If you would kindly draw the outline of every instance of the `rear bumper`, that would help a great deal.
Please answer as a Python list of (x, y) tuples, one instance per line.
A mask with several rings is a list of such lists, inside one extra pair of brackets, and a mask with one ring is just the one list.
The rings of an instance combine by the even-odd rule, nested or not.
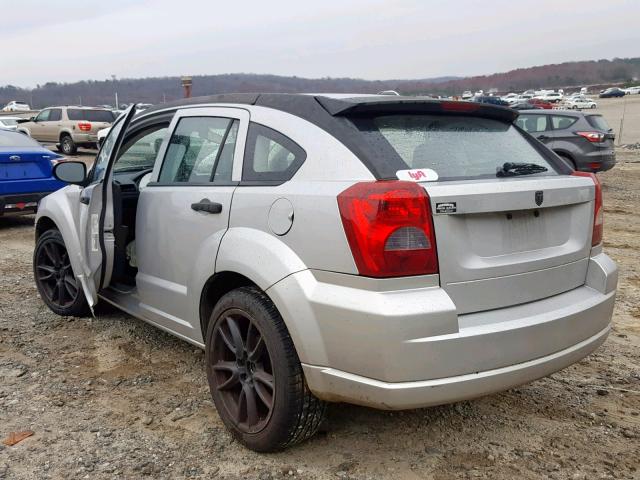
[(452, 377), (430, 380), (396, 383), (384, 382), (332, 369), (307, 365), (302, 365), (308, 384), (314, 386), (317, 395), (333, 401), (344, 401), (386, 410), (396, 410), (418, 408), (455, 402), (478, 397), (497, 392), (530, 382), (553, 373), (577, 362), (592, 352), (603, 343), (610, 331), (610, 325), (599, 332), (585, 340), (568, 348), (550, 355), (511, 366)]
[(615, 153), (613, 149), (599, 149), (584, 155), (582, 155), (576, 158), (576, 166), (578, 170), (590, 172), (600, 172), (609, 170), (615, 166), (616, 162)]
[(597, 254), (589, 260), (586, 284), (573, 290), (541, 300), (506, 308), (457, 316), (455, 304), (431, 276), (391, 282), (331, 273), (305, 271), (289, 276), (267, 290), (285, 320), (296, 346), (310, 388), (318, 397), (331, 401), (343, 401), (386, 409), (416, 408), (471, 398), (502, 390), (542, 377), (578, 361), (599, 346), (609, 333), (617, 281), (617, 267), (605, 254)]
[(46, 196), (49, 192), (44, 193), (37, 193), (0, 196), (0, 216), (7, 214), (23, 214), (34, 213), (37, 209), (38, 204), (42, 198)]

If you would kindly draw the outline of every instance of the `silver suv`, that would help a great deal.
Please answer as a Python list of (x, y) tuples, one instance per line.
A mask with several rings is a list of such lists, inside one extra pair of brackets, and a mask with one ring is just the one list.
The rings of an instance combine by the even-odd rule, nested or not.
[(114, 113), (109, 110), (85, 107), (70, 107), (54, 107), (44, 109), (28, 121), (19, 124), (17, 130), (27, 134), (38, 141), (56, 143), (59, 151), (66, 155), (72, 155), (76, 153), (78, 147), (95, 148), (98, 142), (97, 131), (106, 128), (114, 121)]
[(411, 409), (477, 397), (541, 378), (578, 361), (598, 347), (610, 332), (618, 268), (602, 250), (603, 213), (601, 185), (593, 174), (576, 172), (539, 142), (515, 126), (516, 111), (491, 105), (385, 96), (241, 95), (199, 98), (149, 109), (135, 116), (131, 107), (114, 125), (88, 175), (82, 162), (58, 163), (54, 174), (71, 185), (43, 199), (37, 215), (34, 269), (37, 287), (45, 303), (59, 315), (85, 315), (100, 299), (206, 350), (206, 371), (216, 408), (227, 427), (249, 448), (264, 452), (284, 448), (313, 435), (323, 420), (326, 402), (342, 401), (384, 409)]

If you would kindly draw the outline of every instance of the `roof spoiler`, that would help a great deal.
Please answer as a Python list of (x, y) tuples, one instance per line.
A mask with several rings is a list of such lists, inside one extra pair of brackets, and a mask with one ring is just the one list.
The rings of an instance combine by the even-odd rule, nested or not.
[(436, 100), (422, 97), (374, 97), (336, 98), (317, 96), (316, 100), (331, 116), (362, 116), (396, 114), (444, 114), (461, 115), (488, 118), (510, 123), (514, 121), (519, 115), (517, 111), (506, 107), (465, 101)]

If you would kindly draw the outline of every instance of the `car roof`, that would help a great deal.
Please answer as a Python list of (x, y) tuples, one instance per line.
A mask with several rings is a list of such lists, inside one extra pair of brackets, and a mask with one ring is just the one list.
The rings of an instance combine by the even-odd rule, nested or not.
[(430, 97), (419, 97), (365, 94), (292, 94), (270, 93), (240, 93), (236, 94), (223, 94), (185, 99), (154, 106), (144, 111), (144, 116), (169, 109), (176, 109), (199, 105), (232, 103), (262, 106), (279, 110), (307, 119), (314, 123), (327, 114), (334, 117), (341, 116), (363, 115), (439, 113), (464, 114), (484, 117), (511, 122), (516, 118), (518, 113), (506, 107), (488, 104), (434, 99)]
[(537, 109), (533, 110), (521, 110), (519, 114), (529, 114), (546, 115), (550, 114), (566, 116), (580, 117), (585, 115), (585, 113), (566, 110), (555, 110), (551, 111), (542, 109)]

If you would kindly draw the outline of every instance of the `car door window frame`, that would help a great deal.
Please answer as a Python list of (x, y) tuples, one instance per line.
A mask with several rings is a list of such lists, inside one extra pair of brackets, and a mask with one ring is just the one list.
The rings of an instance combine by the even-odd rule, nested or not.
[[(256, 122), (250, 122), (244, 155), (241, 186), (278, 186), (290, 180), (304, 163), (307, 155), (306, 151), (296, 142), (281, 132), (272, 128)], [(293, 161), (284, 171), (266, 172), (256, 172), (253, 168), (253, 163), (258, 136), (264, 137), (278, 144), (283, 147), (295, 156)], [(251, 174), (254, 178), (246, 178), (247, 174)]]
[[(200, 186), (235, 186), (240, 183), (242, 164), (242, 155), (244, 151), (250, 116), (247, 109), (232, 107), (210, 107), (198, 107), (186, 108), (178, 110), (173, 118), (164, 142), (158, 154), (150, 182), (146, 187), (181, 186), (185, 187)], [(233, 156), (233, 163), (231, 181), (223, 182), (159, 182), (160, 173), (165, 161), (171, 138), (175, 133), (181, 119), (193, 117), (210, 117), (227, 118), (231, 121), (228, 127), (232, 127), (234, 119), (238, 121), (238, 128)], [(211, 174), (215, 176), (215, 169), (219, 166), (217, 162)]]

